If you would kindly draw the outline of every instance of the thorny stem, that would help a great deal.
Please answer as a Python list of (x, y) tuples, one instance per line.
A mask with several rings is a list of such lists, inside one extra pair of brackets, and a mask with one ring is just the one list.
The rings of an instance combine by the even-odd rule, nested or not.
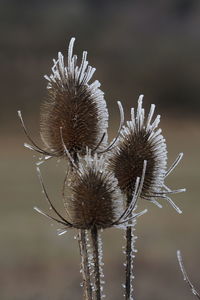
[[(132, 291), (131, 290), (132, 270), (132, 241), (133, 237), (132, 234), (133, 228), (131, 227), (127, 227), (126, 230), (126, 267), (125, 274), (126, 278), (125, 285), (125, 299), (127, 300), (134, 299), (133, 296), (132, 294), (131, 296)], [(132, 196), (130, 195), (128, 196), (127, 197), (127, 206), (129, 205), (132, 199)]]
[(94, 265), (95, 287), (95, 299), (97, 300), (101, 300), (101, 287), (100, 272), (99, 255), (100, 255), (99, 250), (98, 235), (98, 231), (96, 226), (93, 226), (92, 230), (91, 228), (91, 233), (93, 248), (93, 253)]
[(81, 265), (83, 280), (83, 286), (84, 296), (84, 300), (92, 300), (92, 288), (90, 274), (88, 257), (88, 253), (86, 237), (86, 230), (82, 229), (80, 229), (79, 232), (79, 241), (81, 260)]

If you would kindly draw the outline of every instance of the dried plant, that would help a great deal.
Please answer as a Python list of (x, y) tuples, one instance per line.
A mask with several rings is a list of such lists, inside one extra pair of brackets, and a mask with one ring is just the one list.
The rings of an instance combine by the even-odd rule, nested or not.
[(80, 67), (77, 64), (77, 56), (73, 54), (73, 47), (75, 39), (73, 37), (69, 43), (67, 66), (65, 64), (63, 55), (59, 52), (57, 60), (53, 60), (54, 64), (52, 68), (52, 73), (50, 76), (44, 75), (48, 82), (47, 89), (49, 94), (41, 107), (41, 116), (40, 131), (41, 137), (45, 145), (45, 150), (37, 146), (28, 133), (26, 128), (20, 111), (18, 112), (22, 125), (31, 145), (25, 143), (25, 146), (44, 155), (52, 157), (52, 156), (59, 157), (65, 156), (65, 153), (60, 133), (60, 128), (62, 128), (62, 134), (64, 142), (68, 150), (75, 160), (78, 153), (84, 156), (86, 147), (91, 149), (95, 149), (99, 146), (102, 150), (107, 143), (108, 113), (103, 93), (99, 88), (101, 84), (97, 80), (90, 84), (89, 83), (96, 69), (88, 65), (87, 56), (87, 52), (83, 51)]
[(148, 200), (161, 207), (157, 199), (162, 198), (166, 200), (180, 213), (182, 212), (171, 199), (169, 195), (185, 191), (183, 189), (173, 190), (165, 185), (165, 179), (174, 170), (184, 154), (179, 155), (171, 167), (167, 171), (167, 152), (166, 143), (158, 127), (160, 120), (160, 115), (152, 121), (155, 105), (151, 106), (149, 115), (145, 119), (145, 112), (142, 106), (143, 95), (139, 97), (137, 110), (131, 109), (131, 120), (124, 126), (124, 114), (121, 102), (117, 101), (120, 114), (120, 122), (118, 132), (113, 140), (109, 145), (107, 140), (108, 114), (103, 92), (99, 89), (100, 84), (97, 80), (90, 84), (95, 69), (88, 65), (87, 52), (83, 52), (81, 64), (77, 65), (77, 56), (73, 54), (74, 37), (69, 44), (67, 63), (65, 63), (63, 55), (59, 52), (58, 59), (53, 61), (52, 74), (44, 77), (49, 81), (47, 87), (48, 93), (47, 99), (42, 103), (41, 110), (40, 134), (45, 146), (44, 150), (36, 144), (29, 134), (25, 125), (20, 110), (18, 113), (23, 129), (30, 143), (24, 146), (43, 155), (45, 160), (52, 157), (67, 158), (67, 174), (64, 181), (62, 193), (64, 204), (64, 213), (60, 213), (49, 197), (43, 182), (39, 167), (37, 169), (39, 177), (46, 200), (51, 210), (51, 214), (35, 207), (36, 211), (63, 226), (58, 230), (58, 234), (63, 234), (69, 229), (78, 230), (79, 243), (81, 259), (81, 271), (83, 279), (83, 290), (84, 300), (101, 300), (103, 296), (102, 243), (100, 235), (100, 230), (114, 227), (126, 229), (126, 265), (125, 300), (134, 300), (132, 283), (133, 275), (133, 259), (135, 250), (134, 246), (135, 240), (134, 232), (137, 218), (144, 214), (147, 210), (136, 213), (137, 202), (139, 198)]
[[(152, 120), (155, 108), (155, 105), (151, 105), (150, 112), (145, 120), (145, 112), (142, 107), (143, 95), (139, 97), (136, 113), (132, 107), (131, 112), (131, 121), (128, 121), (126, 126), (122, 128), (120, 136), (117, 143), (110, 156), (109, 168), (115, 175), (118, 180), (120, 188), (126, 196), (127, 206), (128, 206), (132, 198), (134, 188), (137, 178), (142, 176), (144, 166), (144, 162), (146, 162), (144, 182), (141, 194), (141, 198), (146, 199), (161, 207), (157, 200), (159, 198), (164, 198), (175, 208), (178, 213), (181, 213), (181, 211), (170, 198), (169, 195), (185, 191), (185, 189), (172, 190), (165, 185), (164, 180), (179, 162), (183, 155), (181, 152), (178, 157), (171, 167), (166, 171), (167, 161), (167, 152), (165, 140), (161, 133), (161, 129), (158, 127), (160, 120), (159, 114), (152, 123)], [(127, 242), (126, 249), (126, 273), (125, 296), (126, 300), (133, 299), (133, 289), (132, 285), (133, 271), (133, 265), (134, 239), (133, 227), (129, 227), (126, 232), (126, 238)]]
[[(58, 223), (64, 225), (63, 229), (59, 230), (60, 234), (65, 233), (67, 228), (73, 228), (78, 229), (91, 231), (91, 236), (93, 247), (94, 279), (95, 293), (96, 299), (100, 300), (102, 295), (102, 285), (101, 276), (103, 276), (100, 262), (102, 258), (101, 241), (99, 233), (99, 229), (103, 229), (113, 227), (125, 228), (133, 225), (128, 223), (130, 220), (135, 219), (146, 212), (145, 210), (137, 214), (133, 213), (138, 199), (140, 196), (144, 179), (144, 173), (142, 178), (137, 178), (135, 188), (132, 199), (129, 206), (125, 209), (123, 207), (123, 198), (120, 190), (118, 186), (118, 182), (112, 173), (106, 170), (106, 159), (101, 155), (99, 159), (96, 153), (93, 157), (90, 150), (83, 159), (82, 162), (80, 159), (78, 165), (73, 171), (68, 184), (66, 187), (70, 195), (64, 199), (67, 217), (63, 217), (57, 210), (50, 199), (45, 188), (39, 168), (38, 167), (38, 172), (41, 184), (48, 203), (56, 215), (56, 217), (54, 217), (36, 207), (35, 208), (36, 211)], [(88, 279), (90, 287), (92, 275), (90, 268), (83, 273), (88, 274), (85, 278), (88, 292), (87, 294), (91, 294), (91, 288), (88, 287)], [(85, 253), (87, 258), (87, 244), (85, 242)], [(88, 257), (87, 260), (89, 265)]]
[(182, 256), (180, 250), (178, 250), (177, 253), (177, 258), (179, 263), (180, 269), (183, 275), (183, 278), (186, 282), (191, 290), (193, 295), (195, 295), (199, 300), (200, 298), (200, 294), (199, 294), (194, 286), (188, 276), (184, 265), (183, 262)]

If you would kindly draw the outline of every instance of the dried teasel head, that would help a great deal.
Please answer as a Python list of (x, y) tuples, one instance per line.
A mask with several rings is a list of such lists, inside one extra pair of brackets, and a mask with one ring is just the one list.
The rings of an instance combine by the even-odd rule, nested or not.
[(86, 155), (79, 160), (78, 164), (75, 164), (71, 156), (68, 152), (67, 154), (74, 168), (69, 170), (64, 187), (63, 195), (67, 217), (64, 216), (58, 211), (49, 197), (43, 182), (39, 167), (37, 169), (39, 177), (45, 197), (50, 207), (51, 212), (54, 212), (55, 216), (51, 214), (47, 213), (36, 207), (35, 210), (43, 215), (60, 224), (64, 225), (59, 234), (66, 232), (66, 228), (89, 229), (96, 227), (97, 229), (113, 227), (125, 228), (128, 226), (132, 226), (135, 224), (128, 222), (148, 212), (145, 210), (135, 214), (136, 204), (141, 193), (146, 169), (146, 161), (144, 161), (143, 169), (141, 177), (136, 179), (135, 188), (129, 205), (125, 208), (123, 206), (123, 196), (119, 187), (117, 179), (114, 177), (113, 173), (107, 170), (107, 158), (103, 155), (93, 154), (87, 150)]
[(131, 121), (128, 121), (126, 126), (124, 126), (122, 130), (116, 146), (110, 156), (109, 167), (113, 172), (118, 180), (121, 190), (128, 196), (132, 195), (137, 177), (141, 177), (143, 166), (143, 161), (147, 162), (145, 177), (141, 194), (141, 197), (149, 200), (160, 206), (156, 199), (160, 197), (167, 199), (180, 214), (180, 210), (167, 195), (170, 194), (185, 191), (184, 189), (174, 190), (169, 189), (164, 183), (165, 179), (178, 163), (182, 157), (182, 152), (178, 157), (170, 169), (167, 172), (167, 154), (166, 143), (161, 133), (161, 129), (157, 127), (160, 121), (160, 116), (158, 115), (152, 123), (152, 120), (155, 108), (155, 104), (152, 104), (147, 118), (145, 118), (145, 112), (142, 107), (143, 95), (140, 95), (138, 102), (138, 106), (135, 114), (134, 109), (131, 110)]
[(98, 228), (106, 228), (112, 226), (122, 213), (123, 207), (123, 197), (119, 188), (117, 180), (112, 173), (106, 170), (105, 158), (102, 155), (98, 158), (96, 153), (92, 158), (91, 152), (88, 152), (76, 170), (72, 172), (71, 177), (70, 184), (66, 187), (68, 192), (70, 192), (66, 199), (66, 208), (71, 221), (75, 227), (89, 229), (95, 225)]
[[(77, 153), (84, 155), (87, 147), (94, 149), (101, 140), (102, 136), (105, 136), (100, 146), (104, 146), (107, 141), (108, 114), (103, 93), (99, 88), (100, 84), (97, 80), (90, 84), (89, 83), (96, 69), (88, 65), (87, 56), (87, 52), (83, 51), (82, 60), (80, 66), (77, 65), (77, 56), (73, 54), (73, 47), (75, 39), (72, 38), (69, 45), (67, 65), (65, 65), (63, 56), (59, 51), (58, 58), (54, 63), (51, 76), (44, 76), (48, 81), (48, 96), (42, 105), (41, 110), (41, 136), (49, 152), (53, 153), (57, 156), (63, 156), (65, 153), (63, 146), (63, 141), (71, 156), (75, 157)], [(62, 127), (62, 139), (60, 132)]]

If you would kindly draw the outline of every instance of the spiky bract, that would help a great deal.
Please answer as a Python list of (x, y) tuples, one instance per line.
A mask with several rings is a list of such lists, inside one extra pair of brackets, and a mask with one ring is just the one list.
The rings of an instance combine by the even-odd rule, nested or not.
[[(58, 60), (54, 61), (51, 77), (45, 76), (48, 81), (48, 97), (41, 107), (41, 136), (48, 150), (59, 156), (64, 155), (63, 140), (71, 155), (74, 157), (77, 153), (84, 155), (86, 147), (94, 149), (105, 133), (105, 137), (102, 145), (105, 145), (107, 137), (108, 115), (103, 93), (99, 88), (100, 84), (97, 80), (91, 84), (88, 84), (95, 70), (95, 69), (88, 65), (88, 61), (86, 60), (87, 52), (83, 51), (82, 61), (80, 67), (77, 66), (77, 56), (72, 54), (73, 50), (74, 38), (72, 38), (69, 45), (67, 67), (64, 63), (64, 58), (62, 54), (58, 52)], [(60, 132), (62, 128), (63, 142)]]
[(102, 155), (99, 159), (95, 154), (93, 159), (89, 153), (84, 157), (84, 165), (82, 162), (78, 170), (72, 172), (71, 182), (69, 188), (71, 192), (71, 195), (67, 197), (66, 206), (71, 221), (76, 228), (88, 229), (94, 226), (98, 228), (104, 228), (111, 227), (119, 218), (123, 211), (123, 206), (122, 195), (118, 186), (118, 183), (113, 174), (105, 169), (105, 159)]
[(138, 107), (135, 115), (133, 108), (131, 112), (131, 121), (127, 122), (127, 125), (123, 127), (120, 137), (117, 144), (110, 157), (110, 168), (114, 173), (119, 183), (121, 190), (128, 195), (132, 194), (134, 190), (136, 179), (137, 177), (141, 177), (143, 168), (144, 161), (147, 161), (145, 176), (141, 197), (150, 198), (162, 188), (166, 172), (167, 154), (165, 141), (161, 133), (161, 129), (157, 129), (160, 118), (158, 115), (153, 123), (151, 122), (155, 107), (155, 105), (152, 105), (148, 116), (145, 120), (144, 110), (142, 107), (142, 96), (139, 97), (138, 103)]

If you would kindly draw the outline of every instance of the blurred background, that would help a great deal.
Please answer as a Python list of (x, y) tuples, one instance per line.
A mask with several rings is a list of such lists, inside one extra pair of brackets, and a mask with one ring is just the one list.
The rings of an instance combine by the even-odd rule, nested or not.
[[(40, 104), (46, 96), (46, 82), (42, 75), (51, 73), (52, 59), (57, 57), (58, 50), (65, 54), (71, 37), (76, 36), (74, 52), (80, 57), (83, 50), (88, 50), (90, 64), (96, 68), (95, 78), (100, 81), (107, 101), (110, 114), (110, 140), (114, 135), (117, 129), (119, 119), (116, 100), (122, 100), (126, 111), (126, 119), (130, 117), (130, 108), (137, 105), (137, 99), (140, 93), (145, 94), (144, 103), (146, 110), (152, 102), (158, 106), (156, 112), (162, 115), (161, 125), (168, 144), (169, 165), (180, 151), (185, 153), (184, 159), (167, 181), (170, 187), (177, 188), (187, 187), (187, 193), (172, 196), (184, 213), (179, 215), (163, 201), (163, 210), (141, 200), (139, 210), (147, 206), (149, 213), (139, 219), (136, 232), (138, 238), (136, 247), (138, 251), (134, 264), (135, 272), (134, 284), (136, 299), (150, 300), (161, 299), (192, 299), (192, 295), (182, 278), (176, 259), (176, 250), (181, 249), (185, 260), (185, 264), (194, 284), (200, 287), (199, 269), (200, 265), (200, 237), (199, 233), (200, 223), (199, 183), (200, 113), (200, 2), (196, 0), (165, 0), (161, 1), (137, 0), (87, 0), (83, 1), (79, 0), (33, 0), (0, 0), (0, 50), (1, 70), (0, 74), (1, 90), (0, 130), (1, 134), (1, 162), (0, 239), (1, 243), (0, 268), (0, 300), (47, 300), (82, 299), (79, 268), (80, 260), (77, 242), (74, 238), (75, 232), (70, 231), (59, 238), (56, 233), (57, 225), (51, 226), (47, 220), (33, 211), (34, 204), (46, 210), (46, 205), (35, 170), (35, 163), (39, 158), (22, 146), (27, 141), (20, 126), (16, 111), (21, 108), (27, 126), (35, 140), (41, 145), (39, 134), (39, 118)], [(122, 284), (124, 275), (122, 247), (124, 243), (123, 232), (115, 229), (103, 232), (105, 264), (105, 292), (108, 299), (119, 300), (123, 298)], [(64, 174), (65, 166), (52, 160), (41, 167), (45, 182), (50, 196), (62, 210), (61, 190)]]

